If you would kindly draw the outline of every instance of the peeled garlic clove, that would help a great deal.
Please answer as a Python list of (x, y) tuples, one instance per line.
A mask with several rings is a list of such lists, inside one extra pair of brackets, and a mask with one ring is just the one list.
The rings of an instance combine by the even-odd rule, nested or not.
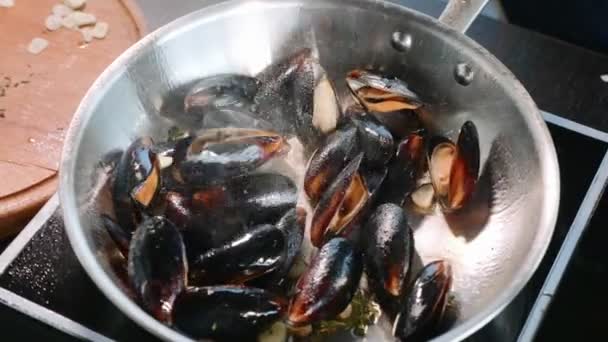
[(47, 30), (51, 31), (55, 31), (61, 27), (62, 25), (62, 19), (60, 16), (54, 15), (49, 15), (45, 20), (45, 26)]
[(64, 0), (64, 4), (70, 8), (75, 10), (84, 7), (86, 0)]
[(93, 33), (91, 28), (84, 28), (80, 30), (80, 31), (83, 37), (83, 40), (87, 43), (91, 42), (93, 39)]
[(0, 0), (0, 7), (9, 8), (14, 6), (15, 5), (15, 1), (13, 0)]
[(58, 16), (62, 19), (74, 11), (69, 7), (63, 4), (57, 4), (52, 7), (52, 11), (53, 15)]
[(32, 40), (29, 44), (27, 48), (27, 51), (32, 54), (38, 54), (48, 47), (49, 43), (48, 41), (42, 38), (37, 37)]
[(109, 30), (109, 24), (105, 22), (98, 22), (92, 30), (92, 34), (94, 38), (98, 39), (102, 39), (105, 38)]

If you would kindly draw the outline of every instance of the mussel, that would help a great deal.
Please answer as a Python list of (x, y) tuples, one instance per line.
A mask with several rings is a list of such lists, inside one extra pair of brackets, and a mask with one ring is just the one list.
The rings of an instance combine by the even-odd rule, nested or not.
[(309, 160), (304, 180), (304, 190), (313, 208), (317, 203), (327, 188), (341, 171), (359, 152), (359, 146), (356, 126), (349, 125), (339, 129), (328, 136), (322, 146), (318, 148)]
[(120, 226), (111, 218), (107, 215), (103, 214), (102, 213), (101, 218), (102, 223), (108, 232), (110, 236), (122, 254), (126, 257), (128, 254), (129, 246), (131, 238), (132, 233), (126, 231)]
[(278, 126), (280, 131), (286, 130), (290, 133), (296, 133), (306, 147), (314, 146), (320, 139), (322, 134), (327, 134), (335, 129), (340, 116), (340, 110), (335, 90), (325, 71), (313, 56), (310, 49), (304, 49), (282, 61), (269, 66), (257, 76), (261, 84), (260, 89), (255, 98), (259, 113), (267, 120)]
[(291, 179), (282, 175), (269, 173), (260, 173), (236, 178), (224, 184), (203, 188), (194, 193), (192, 198), (194, 210), (198, 212), (216, 212), (221, 211), (241, 216), (250, 224), (274, 223), (287, 211), (295, 207), (297, 199), (297, 188)]
[(435, 195), (438, 199), (444, 210), (449, 211), (460, 209), (472, 195), (478, 178), (480, 161), (479, 141), (476, 127), (470, 120), (463, 124), (456, 144), (444, 137), (438, 136), (432, 138), (429, 144), (428, 151), (428, 164), (431, 177), (431, 181), (435, 191)]
[(296, 111), (295, 109), (293, 85), (296, 73), (300, 71), (303, 65), (307, 59), (311, 58), (311, 49), (304, 49), (285, 59), (270, 65), (260, 72), (256, 77), (260, 83), (259, 90), (255, 96), (254, 101), (258, 111), (263, 119), (269, 122), (279, 131), (285, 134), (294, 134), (296, 128), (294, 115)]
[(421, 270), (406, 297), (401, 311), (397, 316), (394, 323), (393, 332), (394, 335), (404, 341), (424, 341), (432, 338), (433, 331), (441, 322), (447, 305), (448, 295), (452, 282), (452, 278), (451, 267), (447, 261), (440, 260), (429, 263)]
[(128, 274), (134, 288), (144, 308), (158, 319), (164, 322), (169, 322), (173, 304), (176, 297), (186, 286), (188, 269), (183, 241), (180, 233), (172, 223), (163, 217), (156, 216), (144, 219), (134, 233), (130, 243), (128, 259)]
[(365, 225), (363, 239), (365, 248), (364, 255), (366, 270), (370, 284), (379, 302), (385, 310), (392, 312), (403, 295), (411, 264), (414, 251), (413, 233), (403, 209), (399, 206), (388, 202), (377, 207)]
[(367, 114), (356, 116), (352, 116), (351, 120), (358, 129), (359, 141), (361, 148), (365, 155), (364, 163), (372, 167), (382, 167), (387, 164), (389, 160), (393, 157), (394, 143), (393, 137), (386, 127), (379, 122), (374, 116)]
[(422, 168), (421, 164), (425, 161), (424, 155), (425, 147), (425, 139), (423, 133), (413, 133), (399, 143), (396, 154), (392, 161), (388, 164), (388, 173), (384, 182), (379, 192), (379, 201), (386, 203), (394, 203), (401, 206), (404, 204), (410, 194), (416, 187), (416, 181)]
[(345, 309), (351, 301), (358, 287), (362, 272), (362, 258), (349, 241), (343, 238), (334, 238), (325, 244), (313, 259), (307, 271), (301, 276), (296, 285), (296, 292), (291, 301), (288, 314), (288, 323), (294, 326), (308, 325), (314, 322), (335, 317)]
[(326, 241), (336, 236), (343, 236), (347, 235), (345, 230), (360, 211), (364, 209), (370, 195), (365, 182), (358, 171), (364, 155), (361, 153), (350, 162), (338, 175), (322, 196), (313, 213), (312, 221), (310, 231), (311, 241), (314, 246), (319, 247)]
[(153, 142), (151, 138), (147, 137), (142, 137), (134, 141), (124, 153), (119, 161), (114, 178), (113, 191), (114, 210), (119, 225), (128, 232), (132, 232), (140, 218), (139, 209), (148, 207), (152, 202), (161, 187), (160, 173), (158, 161), (155, 154), (152, 150)]
[(194, 258), (190, 265), (190, 280), (197, 285), (210, 285), (231, 283), (238, 284), (270, 272), (281, 266), (286, 257), (287, 244), (285, 234), (275, 226), (267, 224), (254, 227), (234, 237), (222, 245), (211, 249)]
[(304, 231), (306, 223), (306, 211), (301, 208), (294, 208), (285, 213), (285, 215), (277, 222), (276, 227), (283, 232), (286, 242), (286, 253), (284, 261), (276, 271), (277, 275), (280, 277), (286, 276), (296, 256), (299, 254), (304, 235)]
[(190, 287), (180, 294), (175, 303), (172, 317), (173, 325), (179, 330), (196, 339), (209, 339), (225, 341), (232, 341), (244, 338), (248, 339), (255, 338), (257, 334), (281, 318), (286, 308), (286, 299), (262, 289), (236, 286), (217, 286), (213, 287)]
[(203, 119), (205, 114), (210, 111), (228, 108), (245, 108), (251, 106), (259, 85), (257, 79), (252, 77), (242, 75), (230, 74), (222, 74), (204, 78), (199, 81), (193, 86), (185, 97), (184, 102), (184, 108), (185, 112), (191, 115), (196, 115)]
[(462, 126), (457, 143), (457, 152), (450, 173), (450, 185), (447, 202), (450, 209), (458, 209), (462, 207), (472, 195), (478, 178), (480, 162), (480, 151), (478, 133), (476, 128), (472, 121), (467, 121)]
[(203, 185), (217, 183), (230, 178), (247, 174), (256, 169), (272, 158), (286, 154), (289, 150), (289, 145), (283, 136), (273, 132), (248, 129), (230, 128), (212, 129), (202, 131), (195, 137), (187, 148), (182, 160), (178, 160), (179, 176), (185, 183), (193, 185)]
[(190, 197), (179, 192), (173, 191), (169, 191), (164, 194), (165, 207), (164, 216), (168, 219), (180, 229), (182, 230), (190, 226), (193, 214), (192, 211), (192, 202)]
[(304, 233), (306, 222), (306, 211), (302, 208), (297, 207), (287, 211), (283, 217), (277, 222), (276, 227), (284, 233), (286, 244), (286, 251), (284, 260), (281, 263), (274, 271), (264, 275), (250, 283), (251, 285), (265, 288), (280, 289), (285, 285), (285, 281), (288, 274), (296, 257), (300, 252), (301, 245), (303, 241)]
[(381, 76), (365, 70), (354, 70), (348, 73), (346, 80), (350, 89), (358, 100), (368, 111), (375, 112), (393, 112), (406, 109), (417, 109), (422, 106), (422, 102), (417, 94), (410, 90), (405, 82), (397, 78), (392, 78)]

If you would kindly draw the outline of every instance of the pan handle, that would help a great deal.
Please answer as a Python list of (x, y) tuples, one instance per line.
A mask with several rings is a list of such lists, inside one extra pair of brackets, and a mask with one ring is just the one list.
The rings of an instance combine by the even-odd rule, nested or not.
[(488, 2), (488, 0), (449, 0), (447, 6), (439, 17), (439, 21), (463, 33), (466, 31)]

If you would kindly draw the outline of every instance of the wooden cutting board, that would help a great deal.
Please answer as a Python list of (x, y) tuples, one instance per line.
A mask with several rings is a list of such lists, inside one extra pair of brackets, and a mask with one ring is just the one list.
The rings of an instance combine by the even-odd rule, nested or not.
[[(62, 1), (58, 0), (16, 0), (13, 8), (0, 8), (0, 221), (0, 238), (16, 233), (56, 190), (60, 155), (66, 130), (81, 99), (97, 76), (121, 53), (145, 34), (145, 25), (137, 7), (129, 0), (88, 0), (84, 11), (93, 14), (101, 21), (109, 23), (109, 32), (105, 39), (85, 43), (80, 32), (63, 28), (53, 32), (46, 31), (44, 24), (45, 18), (50, 15), (52, 6)], [(37, 56), (26, 51), (29, 43), (35, 36), (49, 40), (49, 46)]]

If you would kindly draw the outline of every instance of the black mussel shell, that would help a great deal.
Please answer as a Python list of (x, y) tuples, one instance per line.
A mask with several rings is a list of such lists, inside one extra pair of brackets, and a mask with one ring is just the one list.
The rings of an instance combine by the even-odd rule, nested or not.
[(215, 210), (212, 212), (194, 212), (189, 226), (182, 230), (182, 234), (186, 248), (189, 263), (192, 263), (197, 257), (214, 248), (218, 248), (230, 241), (236, 236), (246, 231), (251, 227), (243, 217), (237, 211), (227, 209), (225, 210)]
[(404, 341), (423, 341), (432, 339), (434, 331), (441, 322), (447, 305), (448, 294), (452, 283), (452, 276), (451, 267), (448, 262), (440, 260), (430, 263), (421, 270), (412, 287), (407, 293), (401, 312), (396, 317), (393, 330), (394, 335)]
[(128, 274), (132, 284), (144, 308), (162, 322), (169, 322), (173, 303), (177, 295), (185, 288), (188, 269), (184, 245), (181, 234), (173, 224), (164, 217), (147, 217), (137, 228), (130, 243), (128, 261)]
[(120, 226), (130, 232), (134, 231), (136, 223), (139, 221), (139, 216), (138, 207), (145, 208), (152, 202), (161, 187), (160, 172), (158, 161), (154, 152), (152, 152), (153, 141), (148, 136), (135, 140), (122, 156), (117, 166), (113, 188), (113, 194), (114, 208), (117, 220)]
[(361, 175), (363, 178), (368, 189), (370, 196), (370, 202), (373, 202), (377, 196), (388, 174), (388, 167), (374, 168), (365, 168), (365, 167), (360, 170)]
[(387, 128), (395, 140), (401, 140), (414, 133), (419, 132), (423, 129), (423, 125), (417, 113), (411, 110), (404, 110), (400, 111), (387, 113), (371, 112), (369, 114), (375, 117), (383, 126)]
[(333, 318), (342, 312), (349, 304), (358, 288), (363, 269), (361, 257), (349, 241), (343, 238), (334, 238), (324, 245), (313, 259), (308, 269), (300, 278), (296, 286), (296, 292), (291, 301), (288, 314), (288, 323), (294, 326), (301, 326), (327, 319)]
[(393, 312), (404, 292), (414, 252), (414, 244), (412, 231), (404, 211), (401, 207), (391, 203), (387, 203), (377, 207), (365, 225), (363, 243), (365, 247), (364, 256), (366, 271), (371, 286), (377, 298), (385, 311)]
[(185, 229), (191, 225), (192, 218), (193, 218), (191, 197), (175, 191), (169, 191), (164, 194), (165, 207), (164, 216), (168, 219), (181, 230)]
[[(284, 134), (291, 134), (296, 132), (297, 126), (294, 116), (298, 110), (294, 98), (294, 81), (297, 75), (306, 77), (306, 74), (302, 74), (301, 70), (303, 66), (311, 57), (311, 49), (303, 49), (297, 53), (267, 67), (255, 77), (259, 80), (260, 85), (254, 100), (258, 112), (263, 119), (269, 122), (275, 127), (274, 129)], [(299, 104), (308, 104), (312, 99), (310, 94), (303, 94), (302, 101), (307, 101)], [(306, 79), (300, 79), (299, 82), (304, 82)]]
[(231, 283), (241, 283), (270, 272), (281, 266), (285, 259), (287, 246), (285, 234), (275, 226), (266, 224), (254, 227), (234, 237), (221, 246), (213, 248), (194, 258), (190, 265), (190, 281), (198, 285), (209, 285)]
[(189, 91), (184, 100), (184, 108), (185, 112), (191, 115), (197, 115), (202, 119), (207, 112), (219, 109), (234, 107), (235, 108), (243, 108), (251, 105), (258, 88), (258, 79), (243, 75), (227, 74), (218, 75), (207, 77), (197, 82)]
[(204, 131), (194, 139), (188, 148), (185, 158), (178, 164), (181, 177), (186, 183), (194, 185), (203, 185), (217, 183), (234, 177), (246, 175), (262, 165), (272, 158), (286, 154), (289, 150), (289, 145), (284, 137), (276, 133), (272, 132), (248, 129), (231, 128), (213, 129)]
[(284, 260), (276, 270), (255, 280), (251, 285), (259, 287), (281, 289), (296, 257), (300, 252), (301, 245), (303, 240), (306, 221), (306, 211), (302, 208), (297, 207), (287, 211), (283, 217), (277, 222), (276, 227), (284, 233), (286, 244), (286, 254)]
[(416, 109), (422, 107), (422, 102), (417, 94), (411, 91), (405, 82), (396, 78), (390, 78), (378, 75), (368, 71), (362, 70), (353, 70), (347, 74), (346, 80), (350, 89), (358, 100), (368, 111), (384, 113)]
[(457, 151), (450, 172), (450, 181), (447, 202), (448, 209), (452, 210), (456, 210), (462, 207), (472, 195), (478, 178), (480, 163), (480, 151), (478, 134), (475, 125), (470, 121), (463, 123), (457, 143)]
[(424, 163), (425, 141), (424, 135), (419, 133), (414, 133), (399, 143), (396, 154), (392, 161), (388, 164), (388, 173), (384, 182), (379, 192), (378, 199), (381, 203), (393, 203), (402, 206), (405, 202), (409, 195), (416, 187), (416, 180), (420, 173), (422, 163)]
[(322, 138), (323, 134), (327, 134), (335, 130), (341, 115), (337, 97), (334, 87), (328, 78), (325, 71), (315, 59), (311, 58), (307, 58), (295, 72), (293, 87), (294, 110), (296, 127), (296, 132), (303, 145), (308, 148), (318, 145)]
[(120, 226), (111, 218), (107, 215), (103, 214), (101, 216), (101, 220), (104, 226), (108, 232), (110, 236), (124, 257), (128, 256), (129, 246), (131, 238), (132, 233), (127, 231)]
[(304, 179), (304, 190), (313, 207), (317, 204), (324, 192), (342, 170), (359, 152), (359, 145), (358, 141), (357, 130), (355, 126), (350, 125), (342, 128), (327, 136), (325, 142), (312, 156), (308, 164)]
[(314, 211), (310, 229), (311, 241), (314, 246), (319, 247), (326, 241), (336, 236), (344, 236), (344, 228), (348, 227), (351, 222), (365, 207), (370, 195), (365, 182), (358, 171), (364, 155), (361, 153), (346, 166), (324, 193)]
[(363, 115), (350, 117), (358, 130), (359, 141), (361, 148), (365, 155), (364, 163), (372, 167), (383, 167), (393, 157), (394, 145), (393, 137), (386, 127), (379, 122), (373, 115)]
[(277, 221), (287, 211), (295, 207), (297, 199), (297, 189), (292, 180), (287, 177), (277, 174), (263, 173), (261, 174), (254, 174), (234, 179), (225, 184), (207, 187), (194, 193), (193, 198), (193, 209), (198, 212), (215, 212), (219, 210), (236, 213), (242, 217), (250, 224), (259, 224)]
[(286, 303), (285, 299), (262, 289), (234, 286), (216, 286), (214, 287), (192, 287), (187, 289), (177, 298), (173, 312), (173, 325), (180, 331), (196, 339), (210, 339), (224, 341), (234, 341), (240, 339), (254, 338), (262, 331), (276, 321), (280, 319), (286, 308)]

